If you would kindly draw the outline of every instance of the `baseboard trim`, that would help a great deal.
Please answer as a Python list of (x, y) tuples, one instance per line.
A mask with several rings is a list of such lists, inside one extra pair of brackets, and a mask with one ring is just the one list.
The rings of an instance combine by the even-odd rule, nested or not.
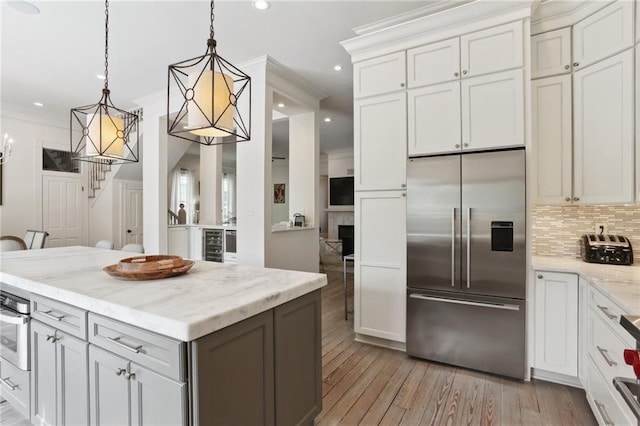
[(401, 351), (406, 353), (406, 343), (388, 340), (386, 339), (355, 333), (355, 341), (363, 343), (386, 348)]
[(532, 369), (531, 377), (537, 379), (560, 384), (577, 388), (582, 389), (584, 388), (578, 377), (575, 377), (533, 368)]

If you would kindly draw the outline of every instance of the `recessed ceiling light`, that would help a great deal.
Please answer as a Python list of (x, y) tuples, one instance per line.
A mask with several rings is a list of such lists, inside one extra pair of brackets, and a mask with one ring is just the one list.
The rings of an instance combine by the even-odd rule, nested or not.
[(279, 103), (276, 105), (280, 108), (286, 107), (285, 106), (285, 104), (283, 103)]
[(35, 102), (32, 104), (38, 107), (42, 107), (45, 105), (41, 102), (35, 101), (37, 102)]
[(96, 77), (101, 80), (105, 80), (106, 78), (106, 76), (102, 74), (97, 74)]
[(40, 13), (40, 9), (31, 3), (24, 0), (10, 0), (6, 3), (14, 9), (20, 12), (31, 15), (36, 15)]
[(266, 0), (255, 0), (254, 3), (253, 2), (255, 8), (259, 10), (265, 10), (269, 8), (270, 8), (270, 2), (269, 2)]
[(341, 65), (335, 65), (334, 68), (335, 71), (341, 71), (343, 69)]
[(329, 122), (331, 122), (331, 118), (329, 117), (327, 117), (323, 120), (328, 123)]

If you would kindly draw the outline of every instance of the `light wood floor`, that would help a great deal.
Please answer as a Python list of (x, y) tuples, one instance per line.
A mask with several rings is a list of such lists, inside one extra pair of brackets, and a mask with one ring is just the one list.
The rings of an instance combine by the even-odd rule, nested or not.
[[(411, 358), (401, 352), (362, 344), (354, 341), (352, 313), (348, 321), (344, 320), (341, 263), (335, 261), (327, 265), (329, 285), (323, 289), (323, 410), (316, 420), (319, 425), (349, 425), (353, 424), (372, 425), (422, 424), (473, 425), (597, 425), (582, 390), (535, 380), (527, 383)], [(0, 406), (0, 424), (8, 426), (28, 426), (27, 422), (4, 401)], [(352, 283), (353, 275), (349, 273), (350, 292), (349, 305), (352, 310)]]
[[(477, 425), (597, 425), (587, 402), (583, 390), (536, 380), (528, 383), (407, 357), (403, 352), (371, 346), (354, 341), (353, 315), (349, 314), (348, 322), (344, 320), (343, 278), (341, 269), (328, 268), (329, 285), (323, 289), (323, 359), (323, 410), (316, 420), (319, 425), (349, 425), (353, 424), (374, 425), (420, 424)], [(352, 288), (353, 274), (349, 274), (349, 308), (353, 309)]]

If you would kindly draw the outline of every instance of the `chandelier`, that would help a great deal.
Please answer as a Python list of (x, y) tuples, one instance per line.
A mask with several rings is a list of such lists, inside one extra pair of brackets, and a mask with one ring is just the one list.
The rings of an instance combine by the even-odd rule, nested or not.
[(120, 164), (128, 162), (138, 162), (139, 152), (138, 142), (139, 136), (139, 115), (115, 107), (110, 97), (110, 91), (108, 87), (109, 5), (109, 1), (105, 0), (105, 76), (101, 99), (95, 104), (71, 109), (70, 125), (71, 131), (71, 151), (74, 159), (91, 162), (101, 163)]
[[(232, 143), (250, 140), (251, 114), (251, 77), (217, 54), (214, 27), (214, 1), (210, 0), (210, 20), (209, 37), (204, 55), (173, 64), (168, 66), (168, 95), (167, 110), (168, 122), (167, 131), (169, 135), (206, 145), (216, 145), (226, 143)], [(230, 136), (235, 138), (232, 140), (223, 138)], [(170, 113), (177, 110), (175, 114)]]
[(6, 132), (3, 137), (2, 146), (1, 144), (0, 151), (0, 164), (4, 164), (7, 162), (8, 158), (11, 154), (12, 150), (12, 145), (14, 141)]

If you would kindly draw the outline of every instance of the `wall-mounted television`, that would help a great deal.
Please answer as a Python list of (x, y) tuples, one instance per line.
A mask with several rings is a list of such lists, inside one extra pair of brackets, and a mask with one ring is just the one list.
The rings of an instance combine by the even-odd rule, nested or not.
[(329, 207), (340, 206), (354, 206), (354, 176), (347, 176), (345, 177), (329, 177)]

